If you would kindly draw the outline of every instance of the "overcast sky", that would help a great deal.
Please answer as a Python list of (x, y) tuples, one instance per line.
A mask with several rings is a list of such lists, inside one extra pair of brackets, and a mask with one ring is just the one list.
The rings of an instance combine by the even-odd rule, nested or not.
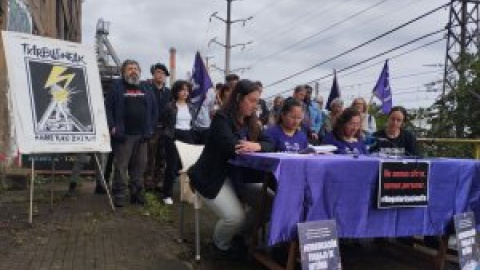
[[(231, 69), (249, 68), (243, 73), (238, 72), (241, 77), (262, 81), (266, 86), (337, 55), (439, 6), (444, 2), (436, 0), (328, 0), (244, 0), (232, 2), (232, 20), (254, 16), (244, 26), (240, 23), (232, 25), (232, 45), (253, 42), (242, 50), (240, 46), (232, 49)], [(148, 66), (156, 62), (168, 62), (169, 47), (177, 48), (177, 78), (185, 78), (192, 68), (195, 52), (199, 49), (204, 57), (212, 57), (209, 63), (224, 69), (224, 48), (213, 43), (208, 46), (209, 40), (216, 37), (220, 43), (225, 43), (225, 23), (215, 19), (209, 20), (210, 15), (216, 11), (220, 17), (226, 17), (226, 0), (178, 0), (174, 1), (160, 0), (85, 0), (83, 6), (83, 42), (93, 46), (97, 19), (102, 18), (111, 23), (109, 38), (121, 60), (136, 59), (141, 63), (144, 78), (149, 76)], [(445, 39), (427, 47), (389, 60), (394, 105), (401, 105), (412, 108), (429, 106), (441, 92), (426, 92), (425, 84), (442, 79), (442, 67), (436, 66), (444, 63), (446, 43)], [(414, 39), (441, 29), (446, 25), (449, 11), (445, 9), (362, 48), (281, 83), (266, 88), (263, 95), (267, 98), (296, 86), (331, 74), (333, 69), (340, 70)], [(444, 34), (437, 34), (350, 70), (337, 74), (343, 99), (350, 103), (353, 97), (361, 96), (369, 100), (371, 91), (382, 69), (384, 60), (440, 38)], [(332, 82), (332, 76), (320, 81), (320, 94), (327, 98)], [(223, 80), (223, 73), (211, 68), (211, 76), (216, 83)], [(313, 36), (302, 43), (298, 43), (309, 36)], [(435, 88), (442, 89), (439, 83)]]

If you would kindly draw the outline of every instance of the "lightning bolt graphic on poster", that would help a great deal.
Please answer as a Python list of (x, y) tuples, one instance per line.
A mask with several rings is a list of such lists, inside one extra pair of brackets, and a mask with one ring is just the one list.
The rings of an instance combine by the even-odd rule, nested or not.
[(26, 154), (41, 153), (110, 152), (110, 137), (106, 117), (103, 95), (96, 58), (93, 48), (81, 44), (26, 34), (5, 31), (1, 33), (4, 41), (8, 69), (10, 109), (16, 142), (20, 153)]

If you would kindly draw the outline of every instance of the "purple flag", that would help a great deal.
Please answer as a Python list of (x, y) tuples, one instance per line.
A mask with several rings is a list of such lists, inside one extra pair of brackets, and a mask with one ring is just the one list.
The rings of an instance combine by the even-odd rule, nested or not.
[(377, 82), (373, 90), (373, 94), (381, 101), (382, 105), (382, 113), (387, 115), (390, 111), (393, 105), (392, 96), (391, 90), (389, 82), (389, 77), (388, 60), (386, 60), (383, 69)]
[(332, 101), (336, 98), (340, 98), (341, 94), (340, 95), (340, 90), (338, 84), (336, 74), (336, 70), (334, 70), (334, 76), (330, 94), (329, 94), (325, 108), (330, 111), (330, 106)]
[(209, 89), (213, 87), (213, 84), (208, 73), (202, 58), (199, 52), (197, 51), (192, 72), (192, 76), (193, 90), (191, 95), (191, 99), (192, 103), (197, 104), (202, 104)]

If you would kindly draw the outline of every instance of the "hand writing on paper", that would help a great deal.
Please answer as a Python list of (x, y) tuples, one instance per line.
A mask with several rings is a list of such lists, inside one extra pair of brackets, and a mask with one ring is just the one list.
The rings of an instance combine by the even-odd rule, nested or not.
[(238, 144), (235, 147), (235, 151), (237, 154), (241, 153), (256, 152), (261, 150), (261, 146), (259, 143), (251, 142), (243, 140), (240, 140)]

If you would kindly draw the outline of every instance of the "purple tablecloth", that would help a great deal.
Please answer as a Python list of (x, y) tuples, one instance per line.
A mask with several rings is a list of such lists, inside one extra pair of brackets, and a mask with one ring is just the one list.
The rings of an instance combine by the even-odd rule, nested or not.
[(480, 226), (480, 162), (475, 160), (439, 159), (430, 159), (429, 207), (414, 208), (376, 209), (376, 201), (380, 158), (367, 156), (356, 157), (339, 155), (290, 155), (278, 153), (263, 153), (238, 156), (233, 162), (236, 165), (272, 172), (276, 179), (278, 188), (273, 205), (270, 225), (269, 244), (273, 244), (294, 239), (298, 222), (329, 219), (336, 219), (339, 236), (359, 238), (366, 237), (394, 237), (418, 235), (438, 235), (444, 233), (454, 214), (469, 211), (474, 211)]

